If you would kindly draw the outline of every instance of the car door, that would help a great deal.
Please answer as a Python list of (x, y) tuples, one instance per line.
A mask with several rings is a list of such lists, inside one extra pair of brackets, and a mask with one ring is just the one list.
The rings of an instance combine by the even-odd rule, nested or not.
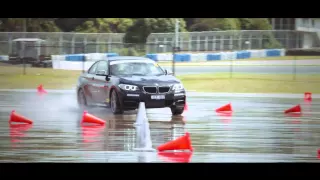
[(85, 76), (86, 83), (85, 84), (83, 88), (85, 92), (87, 99), (88, 100), (91, 102), (94, 102), (94, 96), (93, 96), (96, 92), (96, 90), (94, 84), (94, 80), (96, 72), (98, 65), (99, 62), (97, 62), (93, 64), (88, 71)]
[(104, 103), (109, 102), (108, 93), (109, 87), (109, 83), (110, 82), (106, 81), (106, 77), (109, 74), (108, 63), (108, 61), (100, 61), (96, 70), (96, 73), (100, 73), (101, 75), (104, 71), (104, 73), (106, 76), (96, 75), (95, 74), (94, 81), (95, 89), (96, 93), (94, 95), (94, 100), (98, 103)]

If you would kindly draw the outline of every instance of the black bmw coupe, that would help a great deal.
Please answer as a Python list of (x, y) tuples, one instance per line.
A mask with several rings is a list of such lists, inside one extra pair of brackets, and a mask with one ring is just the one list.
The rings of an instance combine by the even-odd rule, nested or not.
[(186, 100), (186, 93), (183, 85), (180, 80), (175, 77), (170, 73), (159, 66), (157, 63), (150, 59), (142, 57), (126, 56), (119, 56), (115, 57), (111, 57), (106, 60), (101, 60), (97, 61), (84, 73), (78, 78), (77, 93), (77, 97), (78, 103), (82, 108), (93, 105), (104, 105), (110, 107), (114, 114), (121, 114), (127, 110), (134, 110), (138, 108), (140, 102), (145, 102), (146, 108), (160, 108), (169, 107), (173, 115), (179, 115), (183, 113)]

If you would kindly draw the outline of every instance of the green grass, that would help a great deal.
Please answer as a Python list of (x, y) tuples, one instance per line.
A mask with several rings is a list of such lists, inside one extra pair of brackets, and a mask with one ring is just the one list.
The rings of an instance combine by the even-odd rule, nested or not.
[[(201, 92), (227, 92), (250, 93), (303, 93), (306, 91), (310, 91), (314, 93), (320, 93), (320, 74), (308, 75), (296, 75), (295, 81), (293, 75), (269, 74), (248, 74), (234, 73), (231, 79), (229, 73), (216, 73), (214, 74), (188, 75), (182, 75), (178, 76), (184, 84), (187, 90), (195, 90)], [(0, 66), (0, 89), (35, 89), (39, 84), (43, 84), (46, 89), (70, 89), (76, 86), (78, 76), (80, 75), (81, 71), (61, 70), (57, 70), (41, 68), (32, 68), (28, 67), (26, 70), (27, 74), (23, 75), (23, 67), (7, 66)]]
[(308, 75), (296, 75), (295, 80), (293, 75), (271, 74), (250, 74), (234, 73), (230, 79), (230, 73), (211, 73), (213, 74), (190, 75), (182, 75), (178, 76), (182, 81), (187, 90), (195, 90), (199, 92), (214, 92), (247, 93), (303, 93), (309, 91), (315, 93), (320, 93), (320, 74)]
[(75, 87), (78, 77), (81, 73), (81, 71), (61, 70), (57, 70), (41, 68), (26, 68), (26, 75), (23, 75), (23, 67), (7, 66), (3, 66), (2, 67), (0, 63), (0, 89), (35, 89), (39, 84), (43, 84), (45, 88), (50, 89), (69, 89)]
[[(282, 56), (280, 57), (274, 57), (258, 58), (254, 58), (237, 60), (238, 61), (253, 61), (272, 60), (319, 60), (320, 62), (320, 56)], [(217, 64), (218, 62), (222, 62), (220, 61), (204, 61), (202, 62), (177, 62), (176, 65), (179, 66), (217, 66), (221, 66), (221, 64)], [(172, 64), (172, 62), (158, 62), (159, 65), (164, 66), (171, 66)], [(230, 62), (231, 60), (224, 60), (222, 61), (225, 62)], [(235, 60), (232, 60), (232, 61), (234, 62)], [(224, 65), (228, 65), (230, 64), (226, 64)], [(287, 66), (286, 64), (285, 66)]]

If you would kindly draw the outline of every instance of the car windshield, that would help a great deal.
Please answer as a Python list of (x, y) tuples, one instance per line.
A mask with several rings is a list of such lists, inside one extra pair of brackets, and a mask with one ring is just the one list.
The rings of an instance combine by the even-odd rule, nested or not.
[(162, 68), (156, 63), (152, 61), (142, 60), (121, 60), (117, 61), (114, 61), (110, 62), (110, 65), (111, 75), (120, 76), (129, 76), (133, 75), (142, 76), (155, 76), (164, 75), (164, 72)]

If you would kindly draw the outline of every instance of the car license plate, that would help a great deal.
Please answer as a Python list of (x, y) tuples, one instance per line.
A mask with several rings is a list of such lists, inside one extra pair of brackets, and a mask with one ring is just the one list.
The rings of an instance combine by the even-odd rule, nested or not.
[(165, 99), (165, 95), (151, 95), (151, 99), (156, 100), (158, 100)]

